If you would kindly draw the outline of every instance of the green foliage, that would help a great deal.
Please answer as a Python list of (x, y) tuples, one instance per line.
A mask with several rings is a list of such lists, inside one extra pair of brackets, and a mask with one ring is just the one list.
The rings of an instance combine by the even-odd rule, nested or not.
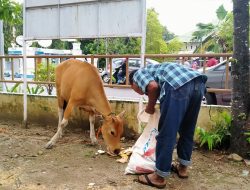
[(180, 50), (183, 46), (184, 45), (183, 42), (182, 42), (177, 38), (175, 38), (170, 41), (169, 42), (167, 45), (167, 52), (170, 53), (175, 53), (179, 51), (180, 51)]
[(105, 53), (112, 54), (138, 54), (140, 51), (140, 40), (136, 38), (113, 38), (109, 39), (86, 39), (80, 40), (81, 44), (81, 49), (83, 50), (83, 54), (107, 54)]
[(71, 42), (63, 41), (62, 41), (58, 39), (54, 39), (53, 41), (52, 39), (52, 43), (50, 47), (52, 49), (72, 49), (73, 47), (71, 46), (73, 46)]
[(228, 52), (232, 52), (233, 50), (233, 13), (228, 13), (221, 24), (219, 25), (217, 33), (218, 39), (218, 44), (219, 42), (220, 46), (224, 46), (223, 49), (225, 49), (227, 53)]
[[(39, 63), (37, 66), (37, 71), (35, 81), (46, 81), (55, 82), (55, 67), (57, 67), (53, 64), (49, 64), (49, 72), (48, 74), (48, 69), (47, 64), (43, 63)], [(45, 86), (49, 95), (51, 95), (52, 94), (53, 86), (52, 84), (44, 84), (40, 86)]]
[(140, 40), (136, 38), (111, 38), (113, 39), (108, 39), (108, 45), (107, 52), (110, 54), (136, 54), (140, 53)]
[(116, 83), (116, 80), (114, 76), (112, 75), (111, 79), (112, 77), (112, 83)]
[[(13, 1), (9, 0), (0, 0), (0, 20), (3, 20), (4, 25), (3, 23), (4, 43), (5, 41), (4, 46), (5, 54), (8, 50), (8, 47), (11, 47), (11, 43), (15, 41), (16, 36), (22, 34), (22, 21), (23, 23), (22, 14), (22, 6), (19, 4)], [(15, 29), (15, 36), (14, 34), (13, 29)]]
[(199, 23), (195, 26), (197, 26), (198, 30), (193, 33), (193, 36), (199, 39), (204, 38), (202, 37), (206, 36), (212, 32), (214, 32), (212, 31), (216, 28), (215, 27), (212, 23), (205, 24), (203, 23)]
[(246, 132), (243, 134), (247, 136), (246, 140), (250, 145), (250, 132)]
[(50, 71), (48, 75), (48, 71), (47, 64), (45, 63), (39, 63), (37, 66), (37, 73), (35, 81), (48, 81), (50, 78), (50, 81), (54, 82), (55, 80), (55, 67), (57, 67), (53, 64), (49, 64), (49, 71)]
[(147, 12), (147, 28), (146, 39), (147, 37), (146, 44), (146, 53), (153, 54), (167, 53), (167, 47), (166, 43), (163, 39), (163, 34), (164, 28), (160, 23), (158, 19), (158, 13), (153, 9), (149, 9)]
[(246, 120), (247, 118), (247, 117), (246, 113), (239, 113), (237, 117), (238, 117), (238, 119), (242, 120)]
[(183, 43), (178, 40), (173, 33), (170, 33), (167, 29), (167, 28), (161, 25), (158, 18), (158, 13), (153, 9), (149, 9), (147, 12), (147, 24), (146, 43), (146, 53), (153, 54), (172, 53), (178, 53), (183, 45)]
[(208, 131), (200, 127), (197, 127), (195, 132), (198, 138), (201, 147), (203, 146), (207, 146), (209, 150), (213, 150), (215, 148), (228, 148), (229, 144), (230, 137), (230, 133), (231, 123), (232, 119), (230, 114), (225, 111), (218, 115), (217, 115), (213, 121), (211, 129)]
[(211, 23), (206, 24), (202, 23), (197, 24), (197, 31), (196, 31), (192, 34), (193, 36), (192, 40), (201, 42), (202, 40), (202, 49), (198, 47), (195, 52), (201, 52), (208, 51), (217, 53), (221, 53), (232, 52), (233, 50), (233, 13), (227, 12), (224, 8), (222, 4), (216, 11), (217, 17), (218, 18), (220, 22), (218, 24), (214, 25)]
[[(29, 85), (27, 85), (27, 90), (29, 94), (42, 94), (40, 93), (44, 92), (44, 89), (40, 86), (42, 85), (36, 85), (36, 87), (31, 87), (31, 89)], [(6, 82), (5, 85), (7, 92), (12, 93), (18, 93), (21, 91), (20, 84), (22, 83), (15, 83), (15, 85), (10, 88), (6, 85)]]
[(196, 133), (199, 137), (200, 141), (200, 145), (201, 147), (205, 145), (205, 144), (207, 145), (209, 150), (212, 150), (217, 144), (221, 143), (221, 137), (217, 134), (213, 132), (211, 132), (205, 131), (205, 129), (198, 127), (196, 129)]
[(216, 11), (217, 17), (219, 20), (223, 20), (226, 16), (227, 15), (227, 11), (225, 9), (223, 5), (221, 5)]
[(44, 92), (44, 90), (42, 86), (40, 85), (36, 85), (36, 87), (32, 87), (30, 88), (28, 84), (27, 89), (29, 94), (40, 94)]
[(193, 32), (192, 37), (193, 35), (192, 41), (196, 41), (200, 42), (203, 41), (204, 37), (208, 36), (208, 35), (212, 34), (215, 27), (212, 23), (205, 24), (203, 23), (199, 23), (195, 26), (197, 27), (197, 31)]
[(163, 40), (166, 41), (166, 42), (175, 38), (175, 34), (170, 32), (171, 31), (167, 31), (169, 30), (164, 26), (163, 29)]
[(14, 24), (20, 24), (22, 21), (23, 20), (19, 20), (22, 13), (22, 6), (18, 3), (15, 2), (11, 0), (0, 0), (0, 19), (9, 23)]
[(217, 40), (217, 39), (212, 36), (208, 38), (204, 41), (206, 43), (204, 43), (202, 48), (204, 51), (204, 49), (209, 52), (222, 52), (223, 50), (219, 44)]
[(6, 85), (6, 82), (5, 85), (7, 92), (14, 93), (18, 93), (20, 89), (21, 88), (18, 88), (20, 84), (21, 83), (16, 83), (15, 85), (10, 88)]

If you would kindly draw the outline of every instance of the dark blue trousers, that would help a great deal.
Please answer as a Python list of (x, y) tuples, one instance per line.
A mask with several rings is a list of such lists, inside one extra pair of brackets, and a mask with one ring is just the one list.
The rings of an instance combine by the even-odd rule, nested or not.
[(201, 101), (205, 91), (206, 76), (199, 76), (184, 85), (176, 90), (170, 85), (166, 82), (164, 86), (165, 90), (165, 96), (161, 99), (160, 104), (160, 108), (161, 114), (159, 122), (159, 133), (157, 137), (156, 152), (156, 173), (163, 177), (170, 175), (173, 151), (175, 146), (176, 142), (177, 133), (179, 132), (179, 138), (177, 146), (177, 150), (178, 160), (181, 164), (187, 166), (191, 164), (191, 158), (193, 146), (193, 140), (195, 128), (201, 104)]

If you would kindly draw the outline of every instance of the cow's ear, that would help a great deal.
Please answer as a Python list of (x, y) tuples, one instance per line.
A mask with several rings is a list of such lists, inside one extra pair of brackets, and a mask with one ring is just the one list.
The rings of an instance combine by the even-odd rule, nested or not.
[(120, 113), (117, 115), (121, 118), (124, 119), (125, 113), (126, 111), (125, 110)]

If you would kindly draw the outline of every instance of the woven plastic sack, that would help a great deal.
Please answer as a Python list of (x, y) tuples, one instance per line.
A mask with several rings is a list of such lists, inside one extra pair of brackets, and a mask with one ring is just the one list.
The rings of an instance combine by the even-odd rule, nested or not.
[(146, 113), (143, 109), (138, 115), (137, 118), (142, 122), (146, 122), (147, 124), (142, 133), (132, 148), (132, 154), (125, 170), (125, 174), (138, 174), (151, 173), (154, 171), (155, 165), (155, 158), (156, 138), (155, 138), (158, 134), (158, 124), (160, 115), (160, 111), (156, 110), (154, 114), (151, 115)]

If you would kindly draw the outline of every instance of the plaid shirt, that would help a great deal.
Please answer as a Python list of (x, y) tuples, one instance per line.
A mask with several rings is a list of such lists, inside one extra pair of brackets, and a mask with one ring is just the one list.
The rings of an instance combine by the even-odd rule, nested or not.
[(177, 89), (193, 79), (199, 76), (201, 76), (201, 73), (190, 68), (185, 67), (182, 65), (175, 63), (161, 63), (163, 64), (152, 65), (152, 64), (147, 66), (147, 67), (140, 69), (134, 74), (133, 79), (133, 80), (137, 85), (144, 93), (145, 94), (147, 94), (146, 89), (146, 88), (150, 81), (156, 81), (160, 87), (161, 88), (159, 100), (165, 95), (165, 90), (164, 86), (165, 82), (167, 82), (175, 89)]

